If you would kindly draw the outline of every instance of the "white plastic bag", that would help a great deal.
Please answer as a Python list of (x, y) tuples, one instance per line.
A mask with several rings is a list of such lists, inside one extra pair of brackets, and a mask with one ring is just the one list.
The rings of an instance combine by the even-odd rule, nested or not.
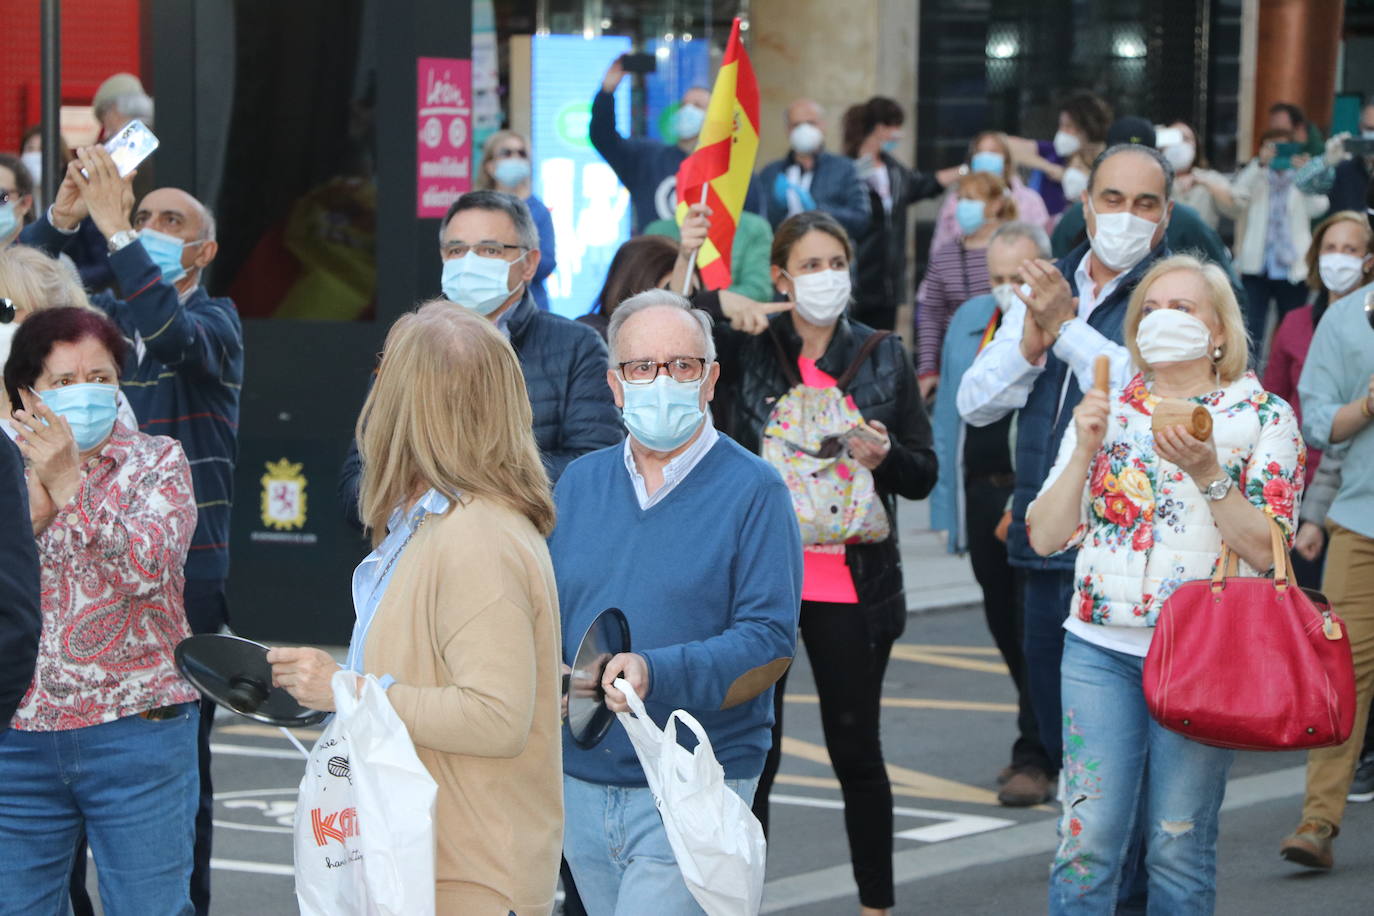
[(359, 698), (354, 694), (355, 672), (336, 671), (331, 683), (337, 712), (312, 749), (300, 787), (294, 823), (296, 893), (303, 916), (428, 916), (435, 911), (435, 851), (434, 812), (436, 784), (416, 754), (408, 733), (374, 675), (367, 676)]
[[(633, 688), (622, 678), (614, 682), (635, 714), (617, 713), (636, 751), (657, 804), (670, 845), (689, 891), (708, 916), (754, 916), (759, 912), (765, 878), (766, 844), (763, 832), (748, 803), (725, 785), (723, 769), (716, 759), (709, 738), (697, 719), (681, 709), (672, 713), (661, 731), (653, 722)], [(699, 744), (691, 753), (677, 743), (676, 726), (679, 721), (695, 733)]]

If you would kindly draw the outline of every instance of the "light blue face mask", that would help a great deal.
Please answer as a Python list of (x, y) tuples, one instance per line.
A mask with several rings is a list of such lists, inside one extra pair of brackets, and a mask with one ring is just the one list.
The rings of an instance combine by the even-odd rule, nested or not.
[(0, 239), (5, 239), (15, 232), (18, 227), (18, 219), (15, 209), (15, 205), (12, 201), (0, 206)]
[(893, 137), (883, 142), (882, 146), (882, 150), (890, 155), (898, 151), (899, 150), (902, 138), (900, 137)]
[(970, 235), (977, 231), (985, 222), (985, 202), (980, 200), (961, 198), (956, 202), (955, 217), (963, 235)]
[(501, 306), (515, 291), (518, 287), (509, 287), (507, 283), (511, 264), (523, 260), (528, 251), (511, 263), (502, 259), (482, 257), (470, 249), (464, 257), (451, 259), (444, 262), (441, 278), (441, 286), (446, 298), (485, 317)]
[(974, 172), (988, 172), (1000, 176), (1004, 174), (1005, 160), (1001, 153), (988, 151), (982, 151), (974, 154), (970, 161), (970, 169)]
[(692, 382), (679, 382), (662, 373), (649, 385), (635, 385), (622, 382), (623, 401), (622, 418), (631, 435), (648, 449), (658, 452), (670, 452), (687, 442), (702, 423), (705, 412), (700, 403), (701, 388), (707, 376)]
[(182, 256), (184, 248), (202, 244), (203, 240), (187, 243), (176, 237), (151, 229), (139, 230), (138, 237), (150, 259), (159, 269), (165, 282), (175, 284), (187, 274), (182, 264)]
[(497, 161), (493, 168), (493, 176), (498, 185), (507, 188), (517, 187), (525, 182), (531, 176), (531, 167), (529, 161), (523, 157), (511, 156)]
[(39, 394), (53, 412), (66, 419), (71, 428), (79, 452), (86, 452), (96, 447), (110, 435), (117, 415), (117, 385), (86, 383), (65, 386), (44, 391)]
[(698, 136), (704, 124), (706, 112), (702, 109), (694, 105), (685, 104), (680, 106), (674, 115), (673, 122), (673, 129), (678, 140), (690, 139)]

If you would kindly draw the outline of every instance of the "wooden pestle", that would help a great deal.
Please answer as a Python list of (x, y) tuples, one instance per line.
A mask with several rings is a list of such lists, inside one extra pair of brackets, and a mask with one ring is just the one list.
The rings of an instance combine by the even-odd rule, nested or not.
[(1154, 408), (1152, 418), (1152, 431), (1157, 437), (1162, 428), (1178, 425), (1185, 427), (1192, 436), (1201, 441), (1207, 441), (1211, 438), (1213, 422), (1209, 411), (1205, 407), (1180, 399), (1166, 398), (1159, 401)]

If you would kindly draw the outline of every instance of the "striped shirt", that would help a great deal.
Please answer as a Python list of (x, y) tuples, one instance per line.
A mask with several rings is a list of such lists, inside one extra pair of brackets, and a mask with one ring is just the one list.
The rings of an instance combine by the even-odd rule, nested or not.
[(916, 324), (918, 344), (917, 375), (921, 376), (938, 375), (941, 348), (951, 317), (961, 304), (976, 296), (990, 293), (991, 289), (986, 261), (986, 248), (967, 249), (961, 241), (943, 246), (930, 256), (925, 277), (918, 292)]

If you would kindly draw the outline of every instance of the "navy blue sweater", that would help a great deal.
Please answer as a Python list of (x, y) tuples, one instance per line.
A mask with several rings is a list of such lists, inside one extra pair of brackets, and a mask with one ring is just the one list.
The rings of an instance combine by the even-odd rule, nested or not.
[(29, 508), (21, 454), (6, 436), (0, 435), (0, 734), (4, 731), (30, 685), (38, 652), (41, 626), (40, 597), (40, 565), (29, 517)]
[[(97, 293), (90, 300), (113, 319), (130, 342), (130, 353), (120, 384), (143, 432), (179, 440), (191, 466), (198, 518), (186, 563), (187, 579), (225, 579), (229, 566), (229, 532), (234, 464), (236, 460), (240, 396), (244, 370), (243, 331), (236, 307), (230, 298), (211, 298), (198, 286), (182, 304), (173, 285), (165, 281), (138, 241), (108, 256), (121, 298), (109, 293)], [(23, 231), (20, 241), (56, 255), (69, 239), (42, 217)], [(139, 362), (133, 344), (136, 333), (146, 347), (146, 356)]]
[[(728, 710), (721, 707), (732, 684), (747, 671), (794, 655), (802, 575), (800, 536), (787, 488), (773, 468), (723, 435), (693, 470), (658, 504), (641, 511), (625, 464), (622, 444), (586, 455), (570, 465), (554, 490), (559, 522), (549, 541), (558, 587), (565, 661), (571, 663), (577, 643), (596, 615), (609, 606), (619, 607), (628, 619), (633, 650), (647, 660), (650, 672), (646, 710), (661, 728), (672, 710), (684, 708), (700, 720), (729, 779), (758, 777), (771, 742), (773, 688)], [(616, 724), (597, 748), (584, 751), (564, 735), (564, 770), (571, 776), (594, 783), (643, 786), (647, 781), (624, 729)], [(690, 748), (696, 739), (679, 729)]]

